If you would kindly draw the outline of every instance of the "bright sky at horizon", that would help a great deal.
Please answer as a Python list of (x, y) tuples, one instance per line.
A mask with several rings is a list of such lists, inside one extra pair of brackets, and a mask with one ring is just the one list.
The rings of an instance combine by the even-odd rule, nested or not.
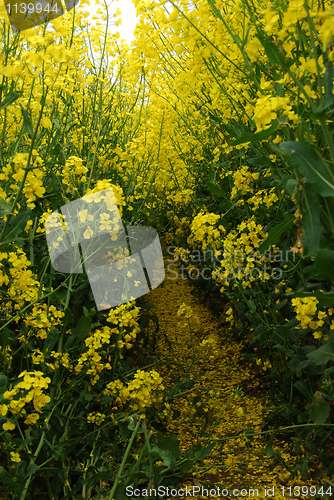
[[(122, 24), (119, 26), (115, 26), (111, 25), (109, 28), (110, 32), (113, 33), (119, 32), (121, 39), (125, 39), (130, 46), (132, 40), (134, 40), (134, 36), (133, 33), (135, 29), (137, 21), (136, 14), (136, 9), (131, 0), (121, 0), (119, 1), (114, 1), (110, 2), (108, 9), (110, 14), (115, 14), (118, 8), (119, 8), (122, 14), (120, 17), (115, 18), (115, 22), (118, 19), (122, 19)], [(94, 20), (91, 19), (99, 8), (104, 12), (104, 5), (102, 1), (100, 4), (94, 5), (94, 1), (91, 0), (91, 6), (84, 5), (82, 9), (90, 13), (89, 22), (94, 24)]]

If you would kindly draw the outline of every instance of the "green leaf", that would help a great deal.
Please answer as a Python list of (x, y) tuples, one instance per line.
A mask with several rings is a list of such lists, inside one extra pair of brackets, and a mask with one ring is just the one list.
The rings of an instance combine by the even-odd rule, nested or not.
[(310, 360), (306, 355), (316, 348), (312, 347), (314, 346), (305, 346), (301, 348), (292, 356), (292, 357), (289, 363), (289, 369), (294, 372), (301, 373), (304, 369), (308, 367), (311, 361)]
[(176, 435), (163, 436), (162, 434), (158, 433), (156, 437), (156, 443), (159, 448), (162, 449), (171, 451), (171, 452), (175, 458), (180, 458), (179, 440), (178, 439)]
[(286, 347), (279, 344), (274, 345), (273, 347), (278, 349), (283, 352), (288, 356), (292, 356), (293, 353), (294, 355), (294, 351), (290, 349), (289, 349)]
[(56, 128), (60, 131), (61, 129), (61, 127), (58, 121), (56, 121), (58, 120), (54, 118), (53, 120), (52, 120)]
[(215, 171), (210, 171), (209, 176), (208, 174), (209, 181), (210, 183), (215, 184), (215, 181), (216, 175)]
[(194, 462), (191, 460), (187, 460), (187, 461), (183, 463), (179, 466), (180, 470), (181, 477), (182, 476), (186, 475), (192, 468)]
[(325, 279), (329, 279), (334, 282), (334, 251), (327, 248), (319, 250), (315, 259), (314, 264), (316, 268), (321, 274)]
[(296, 389), (302, 394), (306, 397), (307, 400), (312, 401), (313, 397), (313, 395), (310, 391), (309, 385), (304, 382), (305, 381), (299, 380), (293, 384)]
[(22, 106), (23, 105), (19, 104), (20, 106), (23, 118), (23, 126), (26, 132), (30, 136), (31, 140), (33, 136), (33, 128), (31, 120), (27, 112)]
[(270, 39), (266, 38), (262, 35), (258, 34), (257, 36), (259, 39), (266, 53), (268, 59), (271, 64), (276, 64), (281, 66), (285, 69), (287, 67), (287, 63), (283, 54), (280, 50), (278, 46)]
[(36, 473), (39, 468), (35, 463), (31, 463), (28, 467), (27, 469), (27, 473), (26, 473), (25, 477), (29, 477), (33, 475), (34, 474)]
[(297, 181), (294, 179), (289, 179), (286, 184), (286, 190), (290, 196), (291, 195), (292, 195), (294, 191), (297, 184)]
[(77, 340), (81, 340), (87, 337), (88, 333), (91, 329), (91, 323), (90, 319), (85, 316), (82, 316), (79, 320), (77, 328), (76, 327)]
[(310, 418), (314, 423), (319, 424), (325, 423), (330, 413), (330, 407), (329, 403), (324, 401), (317, 404), (312, 405), (310, 414)]
[(295, 216), (291, 214), (287, 214), (284, 219), (283, 222), (272, 228), (269, 231), (267, 239), (263, 242), (261, 244), (259, 248), (259, 253), (261, 254), (267, 250), (270, 246), (278, 243), (283, 233), (288, 230), (292, 228), (294, 217)]
[(307, 354), (308, 358), (312, 361), (317, 365), (323, 365), (327, 364), (328, 361), (334, 361), (334, 343), (333, 338), (331, 343), (330, 341), (323, 345), (312, 353)]
[(176, 461), (171, 451), (169, 450), (165, 450), (161, 449), (156, 445), (152, 445), (150, 453), (149, 451), (149, 456), (154, 457), (152, 458), (157, 458), (163, 461), (165, 466), (169, 468), (175, 468), (176, 466)]
[(6, 96), (2, 103), (0, 105), (0, 110), (1, 110), (7, 107), (17, 100), (22, 94), (22, 93), (18, 91), (15, 91), (10, 94)]
[(1, 466), (0, 467), (0, 477), (3, 482), (3, 484), (7, 484), (13, 486), (13, 482), (11, 477), (9, 473)]
[(4, 245), (5, 244), (14, 241), (15, 237), (19, 234), (22, 233), (26, 225), (26, 224), (30, 218), (31, 213), (31, 209), (28, 209), (27, 211), (21, 212), (16, 215), (12, 217), (12, 219), (9, 224), (9, 227), (13, 226), (12, 228), (7, 234), (1, 242), (0, 240), (0, 245)]
[(52, 350), (56, 343), (59, 337), (59, 330), (57, 329), (53, 329), (52, 331), (47, 334), (47, 338), (44, 345), (45, 352), (49, 352)]
[(324, 107), (326, 108), (330, 106), (332, 104), (333, 100), (333, 84), (334, 76), (333, 67), (333, 63), (332, 61), (328, 61), (326, 65), (326, 70), (324, 76), (325, 97), (324, 102)]
[(0, 393), (1, 395), (6, 391), (8, 380), (7, 376), (2, 373), (0, 373)]
[(320, 217), (319, 208), (317, 200), (317, 195), (313, 186), (306, 183), (303, 189), (302, 221), (303, 227), (302, 243), (310, 256), (315, 256), (318, 252), (322, 228), (320, 224)]
[(251, 312), (254, 313), (256, 310), (256, 305), (253, 300), (247, 300), (247, 303)]
[(209, 181), (207, 185), (208, 187), (208, 188), (213, 195), (219, 196), (221, 197), (225, 195), (225, 194), (221, 189), (220, 187), (210, 182)]
[(293, 292), (284, 294), (285, 296), (290, 298), (301, 297), (313, 297), (317, 298), (320, 304), (321, 305), (327, 307), (332, 307), (334, 304), (334, 292), (324, 292), (317, 290), (318, 291), (308, 292)]
[(7, 215), (11, 213), (11, 206), (7, 204), (6, 205), (2, 199), (0, 199), (0, 217), (5, 217), (3, 216)]
[(276, 120), (270, 127), (263, 131), (252, 134), (247, 134), (241, 137), (230, 143), (230, 145), (237, 145), (242, 144), (248, 142), (257, 143), (261, 141), (266, 140), (277, 130), (278, 126), (278, 122)]
[(212, 443), (206, 447), (203, 447), (199, 450), (195, 452), (195, 455), (198, 460), (201, 461), (205, 459), (209, 453), (210, 453), (217, 443), (215, 442)]
[(304, 177), (307, 182), (314, 185), (317, 193), (325, 197), (330, 196), (334, 196), (334, 176), (329, 165), (324, 160), (318, 151), (297, 141), (288, 141), (280, 144), (280, 148), (284, 154), (290, 154), (293, 162), (297, 167), (299, 171)]
[(265, 452), (267, 456), (272, 457), (275, 453), (275, 452), (272, 447), (273, 440), (275, 436), (275, 433), (273, 433), (270, 438), (265, 448)]

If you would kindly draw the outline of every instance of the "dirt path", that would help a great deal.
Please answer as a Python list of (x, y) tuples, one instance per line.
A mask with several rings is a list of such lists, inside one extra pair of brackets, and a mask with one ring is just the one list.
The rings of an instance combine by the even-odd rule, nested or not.
[[(289, 481), (289, 472), (281, 466), (277, 458), (267, 456), (264, 450), (265, 444), (258, 435), (252, 440), (236, 436), (244, 434), (247, 429), (253, 428), (256, 433), (262, 428), (267, 396), (261, 385), (261, 378), (252, 365), (241, 357), (242, 344), (235, 342), (225, 342), (219, 334), (218, 322), (213, 316), (209, 309), (204, 305), (191, 293), (193, 289), (189, 281), (180, 277), (175, 280), (175, 274), (168, 272), (165, 260), (166, 277), (162, 285), (147, 295), (147, 300), (155, 304), (160, 326), (159, 339), (156, 349), (161, 357), (167, 354), (172, 346), (172, 352), (169, 356), (172, 367), (159, 369), (166, 385), (171, 386), (178, 380), (185, 381), (182, 391), (186, 394), (173, 400), (173, 407), (178, 411), (172, 415), (168, 410), (168, 431), (177, 435), (180, 441), (182, 450), (187, 450), (198, 441), (204, 445), (207, 438), (221, 439), (203, 462), (199, 463), (192, 481), (184, 484), (202, 486), (210, 489), (225, 488), (231, 491), (236, 488), (235, 494), (223, 495), (203, 495), (194, 498), (235, 498), (237, 495), (256, 498), (315, 498), (308, 495), (301, 495), (297, 488), (290, 490), (289, 487), (315, 485), (313, 480), (305, 481), (300, 477)], [(279, 449), (282, 457), (286, 460), (293, 459), (289, 454), (290, 443), (276, 440), (273, 443), (273, 450)], [(177, 314), (183, 304), (187, 305), (181, 315)], [(257, 489), (254, 494), (248, 489)], [(240, 492), (241, 488), (246, 488), (246, 492)], [(242, 390), (238, 396), (238, 387)], [(229, 437), (234, 439), (222, 440)]]

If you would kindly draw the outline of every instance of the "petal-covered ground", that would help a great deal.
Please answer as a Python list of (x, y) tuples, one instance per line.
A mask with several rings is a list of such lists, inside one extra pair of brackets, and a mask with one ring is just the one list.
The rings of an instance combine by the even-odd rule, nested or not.
[[(183, 394), (173, 400), (174, 414), (167, 415), (168, 431), (177, 435), (180, 442), (180, 447), (184, 452), (197, 442), (207, 446), (213, 439), (217, 439), (217, 444), (203, 461), (198, 463), (192, 481), (185, 483), (189, 487), (198, 486), (210, 489), (194, 498), (223, 498), (229, 489), (228, 497), (242, 496), (264, 498), (314, 498), (310, 486), (322, 487), (319, 483), (310, 479), (306, 481), (299, 476), (289, 480), (290, 474), (275, 455), (271, 457), (265, 453), (266, 443), (261, 436), (254, 436), (252, 440), (241, 436), (251, 427), (255, 433), (262, 430), (268, 397), (262, 385), (263, 375), (240, 355), (244, 345), (238, 342), (225, 340), (218, 319), (214, 317), (206, 305), (196, 297), (191, 282), (180, 275), (176, 278), (176, 267), (167, 268), (170, 263), (166, 260), (166, 277), (162, 285), (148, 294), (146, 298), (157, 306), (160, 328), (159, 341), (156, 348), (159, 357), (167, 356), (170, 364), (158, 370), (169, 387), (177, 381), (184, 381)], [(273, 450), (278, 450), (285, 461), (294, 460), (288, 451), (293, 448), (287, 433), (282, 439), (274, 439), (272, 444)], [(323, 492), (330, 486), (325, 479)], [(218, 495), (218, 486), (221, 493), (225, 487), (224, 494)]]

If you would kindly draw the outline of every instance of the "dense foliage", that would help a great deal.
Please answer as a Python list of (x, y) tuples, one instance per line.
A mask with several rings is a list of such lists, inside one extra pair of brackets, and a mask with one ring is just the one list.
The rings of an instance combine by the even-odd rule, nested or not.
[[(108, 491), (111, 499), (139, 477), (165, 485), (183, 477), (206, 451), (192, 450), (182, 466), (175, 439), (149, 435), (147, 428), (154, 425), (173, 399), (159, 372), (159, 361), (144, 348), (146, 327), (156, 319), (143, 299), (98, 312), (85, 274), (63, 274), (52, 269), (46, 243), (44, 222), (51, 212), (84, 195), (113, 187), (124, 225), (142, 225), (155, 227), (167, 246), (172, 245), (175, 260), (198, 287), (229, 302), (221, 319), (229, 325), (229, 335), (248, 344), (243, 356), (261, 366), (269, 383), (273, 407), (267, 418), (267, 428), (294, 427), (293, 445), (298, 459), (297, 469), (304, 477), (334, 474), (332, 430), (333, 423), (334, 297), (334, 190), (333, 63), (334, 5), (331, 1), (198, 0), (190, 5), (184, 1), (134, 1), (140, 19), (131, 49), (107, 30), (111, 20), (105, 5), (95, 26), (88, 31), (86, 15), (74, 10), (44, 26), (13, 34), (5, 16), (2, 21), (0, 84), (0, 207), (2, 220), (0, 231), (1, 336), (0, 359), (1, 479), (10, 498), (31, 498), (39, 487), (39, 498), (74, 498), (92, 491)], [(144, 438), (137, 441), (137, 460), (129, 452), (139, 430)], [(120, 487), (117, 482), (125, 468), (128, 474)]]

